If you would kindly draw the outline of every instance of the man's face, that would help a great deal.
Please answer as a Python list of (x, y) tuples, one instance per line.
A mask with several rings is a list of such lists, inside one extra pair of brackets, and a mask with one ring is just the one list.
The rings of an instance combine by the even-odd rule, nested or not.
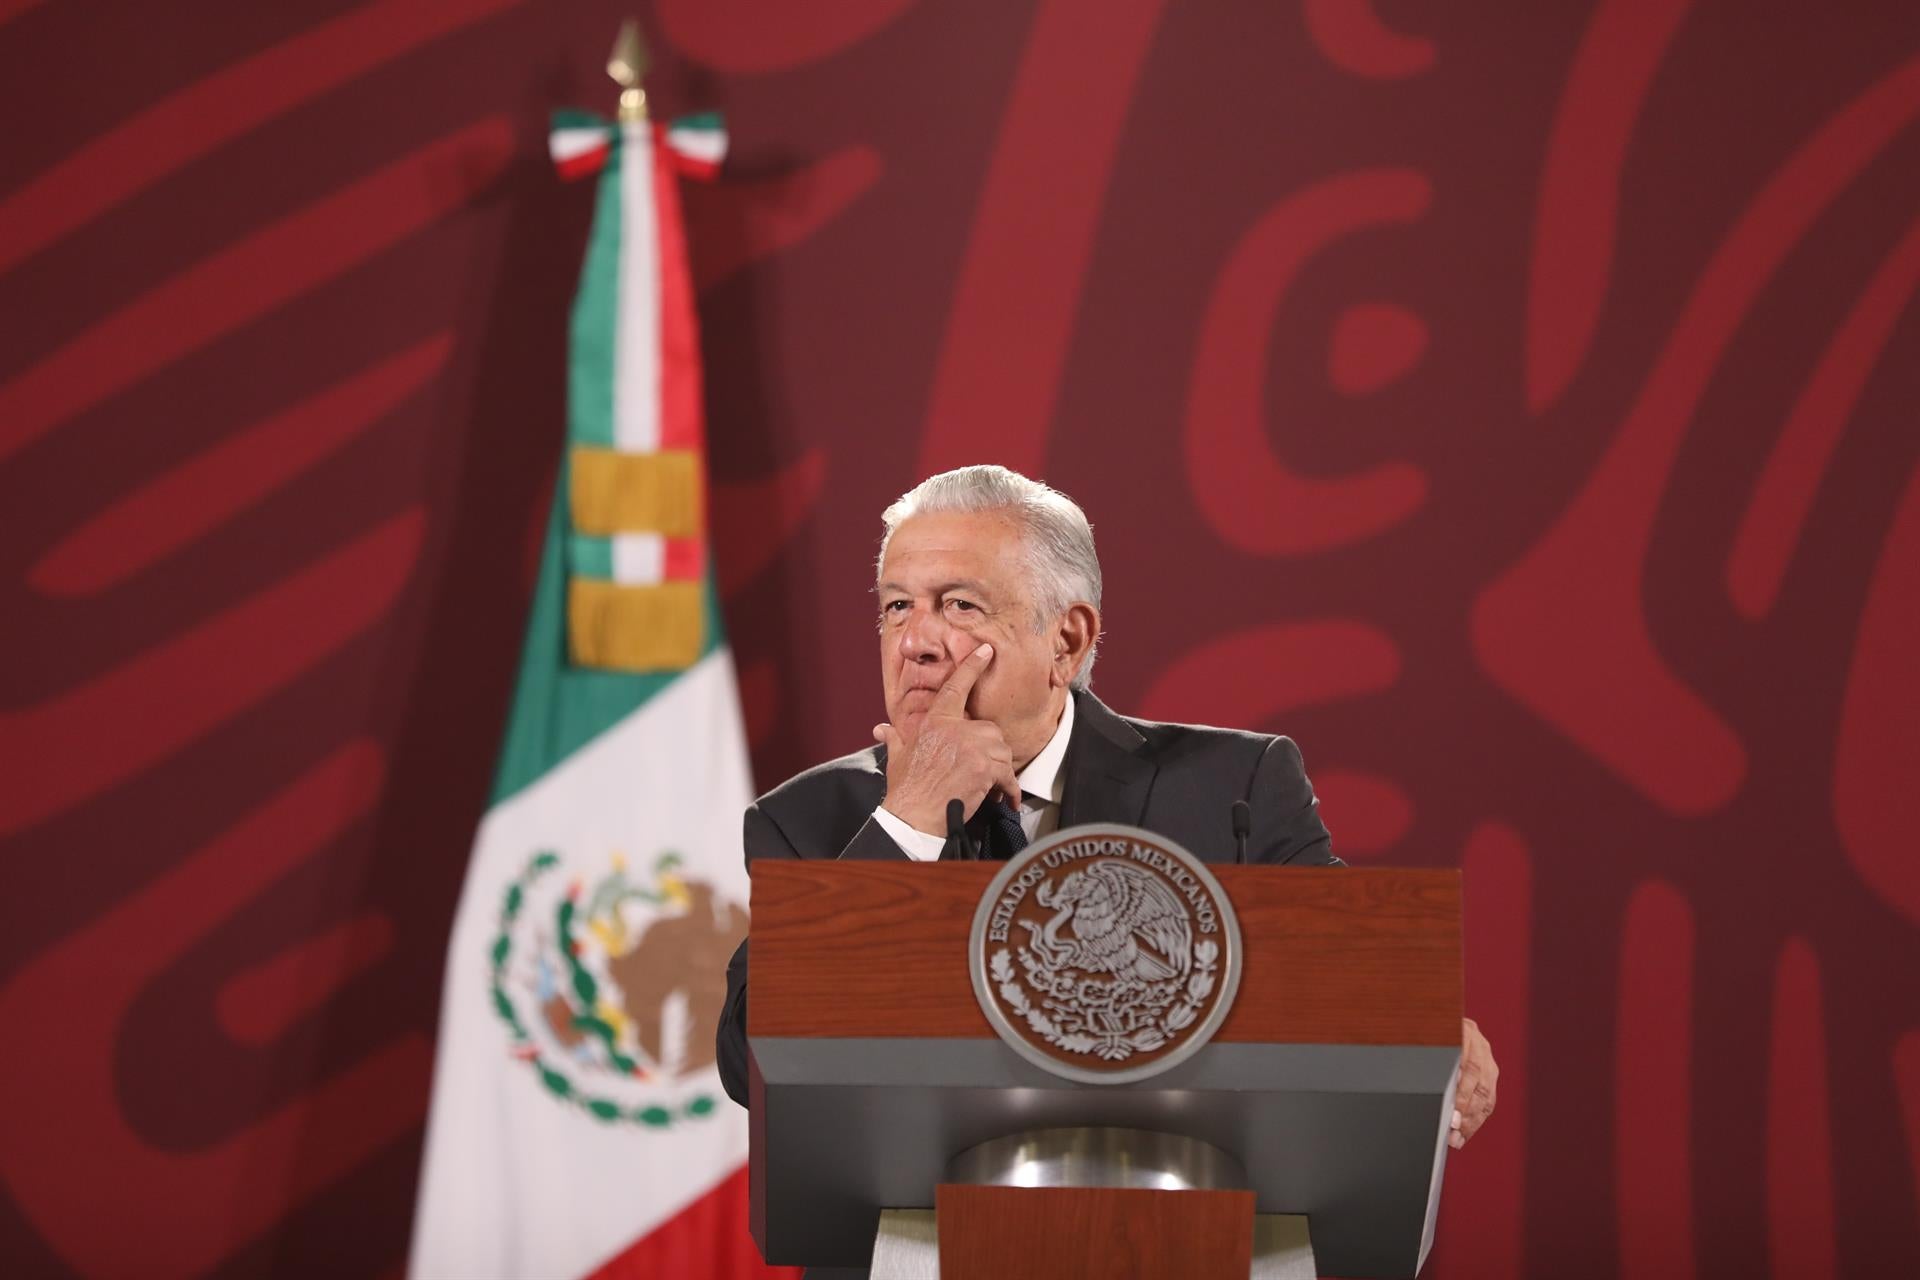
[(883, 684), (889, 721), (908, 737), (915, 735), (938, 689), (977, 645), (991, 642), (995, 657), (974, 686), (966, 706), (970, 717), (998, 723), (1018, 763), (1038, 752), (1054, 729), (1064, 697), (1064, 678), (1055, 671), (1055, 646), (1050, 627), (1037, 631), (1021, 536), (1010, 520), (993, 513), (943, 513), (917, 515), (898, 526), (888, 544), (878, 587)]

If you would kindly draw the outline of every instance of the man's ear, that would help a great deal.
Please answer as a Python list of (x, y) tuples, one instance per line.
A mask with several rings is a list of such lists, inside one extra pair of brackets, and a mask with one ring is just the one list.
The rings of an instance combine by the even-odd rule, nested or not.
[(1054, 684), (1065, 687), (1083, 664), (1100, 633), (1100, 616), (1090, 604), (1079, 602), (1069, 607), (1056, 626), (1053, 635), (1053, 668)]

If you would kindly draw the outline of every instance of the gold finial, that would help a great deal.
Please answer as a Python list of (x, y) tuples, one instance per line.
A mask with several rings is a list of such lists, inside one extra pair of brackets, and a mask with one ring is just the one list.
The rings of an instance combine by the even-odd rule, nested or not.
[(647, 116), (646, 98), (641, 82), (648, 62), (637, 19), (629, 18), (621, 26), (607, 64), (607, 73), (621, 88), (618, 117), (623, 124), (645, 120)]

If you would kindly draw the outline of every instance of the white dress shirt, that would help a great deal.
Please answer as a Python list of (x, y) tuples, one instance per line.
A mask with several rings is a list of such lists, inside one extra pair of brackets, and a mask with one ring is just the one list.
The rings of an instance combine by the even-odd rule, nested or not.
[[(1058, 829), (1064, 779), (1060, 767), (1066, 754), (1075, 714), (1074, 698), (1069, 693), (1056, 730), (1044, 748), (1015, 776), (1022, 789), (1020, 820), (1029, 842)], [(945, 836), (921, 832), (882, 806), (876, 807), (873, 815), (885, 831), (910, 858), (920, 861), (938, 861), (946, 842)]]

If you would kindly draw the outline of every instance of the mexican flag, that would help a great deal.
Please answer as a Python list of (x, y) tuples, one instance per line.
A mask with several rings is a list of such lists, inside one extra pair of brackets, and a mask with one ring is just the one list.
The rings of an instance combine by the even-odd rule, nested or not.
[(614, 124), (572, 114), (557, 119), (552, 151), (564, 175), (599, 173), (594, 223), (572, 318), (566, 449), (491, 803), (477, 835), (449, 946), (434, 1084), (410, 1266), (418, 1280), (565, 1279), (600, 1274), (746, 1275), (761, 1270), (744, 1225), (745, 1116), (724, 1098), (713, 1062), (726, 959), (747, 929), (748, 884), (740, 852), (740, 816), (752, 793), (734, 675), (708, 566), (699, 356), (676, 188), (677, 174), (716, 169), (725, 140), (710, 116), (663, 130), (644, 120)]

